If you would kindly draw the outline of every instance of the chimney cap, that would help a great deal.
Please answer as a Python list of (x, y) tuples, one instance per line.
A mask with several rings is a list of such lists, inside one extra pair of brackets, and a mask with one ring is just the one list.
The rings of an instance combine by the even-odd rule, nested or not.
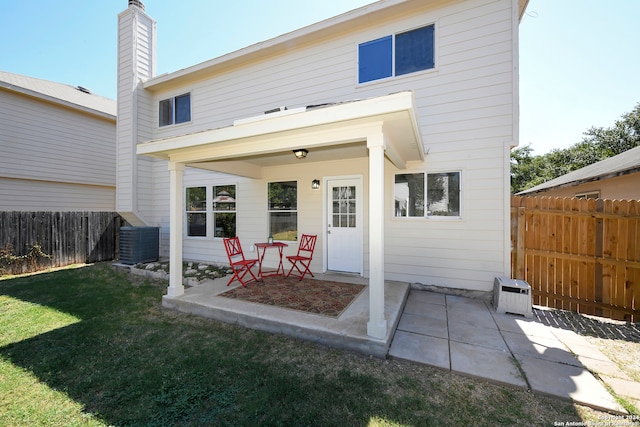
[(135, 6), (139, 8), (143, 11), (145, 10), (145, 7), (141, 0), (128, 0), (129, 7), (130, 6)]

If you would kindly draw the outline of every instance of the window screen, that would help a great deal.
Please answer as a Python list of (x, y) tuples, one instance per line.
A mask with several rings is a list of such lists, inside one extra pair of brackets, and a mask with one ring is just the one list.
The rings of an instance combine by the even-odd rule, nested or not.
[(396, 35), (396, 60), (395, 71), (396, 75), (401, 75), (432, 68), (434, 67), (434, 26), (428, 26)]
[(359, 82), (362, 83), (392, 76), (392, 36), (387, 36), (382, 38), (364, 43), (359, 45)]
[(297, 241), (297, 181), (288, 181), (286, 182), (273, 182), (268, 184), (269, 233), (277, 240)]
[(191, 187), (186, 189), (186, 203), (187, 225), (187, 235), (190, 236), (206, 237), (206, 187)]
[(179, 96), (159, 101), (159, 126), (164, 126), (187, 122), (191, 120), (190, 97), (190, 92)]
[(435, 173), (427, 175), (427, 207), (428, 211), (427, 215), (432, 216), (460, 216), (460, 172), (450, 172), (448, 173)]
[(187, 122), (191, 120), (190, 111), (190, 94), (184, 94), (175, 98), (175, 123), (182, 123)]

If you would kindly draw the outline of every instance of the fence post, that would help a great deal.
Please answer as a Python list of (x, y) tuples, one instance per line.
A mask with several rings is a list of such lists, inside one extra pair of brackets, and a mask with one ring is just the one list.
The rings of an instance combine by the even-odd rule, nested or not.
[(517, 207), (517, 224), (516, 247), (516, 264), (515, 279), (525, 280), (525, 231), (526, 226), (525, 217), (525, 207)]
[[(603, 303), (603, 265), (601, 259), (603, 256), (603, 240), (604, 236), (603, 217), (599, 215), (596, 216), (595, 237), (595, 267), (594, 272), (595, 298), (595, 302), (599, 303)], [(596, 214), (604, 212), (604, 200), (600, 199), (597, 199), (596, 204)], [(603, 316), (603, 308), (595, 307), (595, 316)]]

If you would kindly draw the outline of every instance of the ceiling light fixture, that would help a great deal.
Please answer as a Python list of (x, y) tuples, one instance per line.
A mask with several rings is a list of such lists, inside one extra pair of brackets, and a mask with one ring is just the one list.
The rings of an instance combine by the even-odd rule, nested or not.
[(293, 152), (296, 158), (301, 159), (305, 158), (307, 156), (308, 152), (308, 150), (304, 149), (294, 149)]

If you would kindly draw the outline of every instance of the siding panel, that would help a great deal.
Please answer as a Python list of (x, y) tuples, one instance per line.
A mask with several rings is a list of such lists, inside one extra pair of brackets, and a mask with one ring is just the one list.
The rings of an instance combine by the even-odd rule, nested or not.
[[(145, 106), (151, 124), (149, 140), (228, 126), (236, 119), (262, 114), (265, 110), (280, 106), (298, 107), (313, 104), (374, 97), (404, 90), (413, 90), (418, 104), (418, 120), (427, 154), (425, 162), (401, 173), (461, 170), (463, 179), (463, 219), (451, 221), (421, 218), (404, 220), (393, 217), (393, 169), (388, 162), (385, 179), (385, 270), (387, 278), (477, 290), (490, 290), (494, 277), (508, 272), (505, 237), (504, 204), (508, 202), (508, 160), (504, 146), (517, 140), (513, 127), (515, 66), (513, 53), (511, 1), (470, 0), (465, 2), (442, 2), (440, 8), (425, 6), (419, 14), (372, 22), (366, 28), (354, 27), (351, 31), (304, 46), (292, 48), (270, 58), (246, 64), (240, 69), (225, 70), (209, 78), (152, 94), (151, 106)], [(238, 183), (238, 233), (246, 249), (252, 243), (264, 240), (267, 227), (266, 184), (269, 180), (297, 179), (299, 183), (299, 231), (319, 234), (317, 254), (312, 265), (314, 271), (321, 271), (324, 239), (322, 190), (314, 192), (308, 188), (312, 179), (345, 174), (363, 174), (366, 207), (368, 163), (367, 158), (264, 170), (265, 180), (255, 180), (190, 170), (185, 173), (185, 186)], [(357, 47), (359, 43), (436, 22), (436, 69), (357, 86)], [(185, 91), (192, 92), (192, 123), (159, 129), (156, 122), (158, 101)], [(155, 210), (150, 216), (161, 223), (165, 254), (168, 222), (167, 168), (155, 167), (153, 171)], [(220, 239), (184, 239), (184, 256), (191, 259), (227, 263)], [(368, 239), (365, 232), (365, 272), (367, 276)], [(295, 253), (295, 244), (284, 252)]]

